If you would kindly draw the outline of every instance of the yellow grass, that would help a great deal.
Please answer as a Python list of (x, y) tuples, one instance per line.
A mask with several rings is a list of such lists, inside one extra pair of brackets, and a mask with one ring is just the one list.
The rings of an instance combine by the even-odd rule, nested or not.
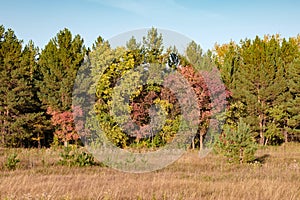
[[(35, 149), (28, 150), (22, 149), (13, 150), (11, 149), (0, 149), (0, 164), (1, 168), (0, 177), (0, 198), (3, 199), (224, 199), (228, 200), (233, 199), (269, 199), (271, 200), (300, 199), (300, 144), (289, 144), (278, 147), (268, 147), (257, 152), (257, 156), (261, 163), (237, 165), (227, 164), (225, 159), (216, 155), (210, 154), (206, 157), (200, 159), (197, 152), (188, 152), (179, 160), (173, 164), (161, 170), (153, 172), (140, 174), (133, 174), (116, 171), (109, 168), (96, 166), (80, 168), (59, 166), (55, 164), (59, 159), (58, 152), (48, 149), (39, 150)], [(21, 161), (17, 170), (11, 171), (7, 170), (3, 166), (7, 156), (14, 151), (17, 152)]]

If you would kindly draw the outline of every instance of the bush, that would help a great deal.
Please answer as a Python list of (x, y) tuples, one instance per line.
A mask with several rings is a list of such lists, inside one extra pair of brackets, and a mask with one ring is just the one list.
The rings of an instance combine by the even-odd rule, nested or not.
[(214, 147), (215, 152), (219, 154), (223, 155), (228, 158), (228, 161), (232, 163), (243, 163), (250, 162), (254, 160), (254, 155), (257, 149), (257, 144), (251, 132), (249, 125), (248, 125), (241, 120), (237, 123), (237, 127), (232, 127), (228, 125), (224, 125), (224, 129), (223, 132), (216, 140)]
[(7, 158), (5, 165), (6, 168), (10, 170), (15, 170), (17, 165), (20, 161), (17, 157), (18, 155), (15, 153), (11, 153), (13, 154), (10, 154)]
[(70, 166), (68, 167), (75, 166), (81, 167), (88, 166), (92, 166), (97, 164), (94, 159), (93, 155), (85, 152), (80, 149), (77, 148), (77, 146), (73, 146), (69, 145), (70, 146), (64, 147), (63, 151), (60, 155), (61, 159), (60, 159), (58, 164), (65, 166)]

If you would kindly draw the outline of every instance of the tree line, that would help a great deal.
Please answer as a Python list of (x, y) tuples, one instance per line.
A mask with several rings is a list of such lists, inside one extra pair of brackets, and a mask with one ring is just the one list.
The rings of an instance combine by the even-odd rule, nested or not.
[[(212, 104), (209, 92), (204, 80), (205, 73), (214, 73), (212, 66), (216, 66), (220, 73), (225, 86), (225, 97), (227, 101), (226, 110), (219, 118), (225, 121), (226, 130), (238, 128), (241, 119), (249, 125), (252, 137), (259, 143), (263, 145), (273, 145), (285, 142), (300, 140), (300, 50), (300, 37), (288, 38), (282, 38), (278, 35), (268, 36), (242, 40), (238, 43), (232, 42), (227, 44), (217, 45), (211, 50), (204, 52), (198, 44), (191, 42), (182, 56), (175, 47), (163, 48), (163, 36), (153, 27), (140, 43), (133, 36), (124, 47), (111, 48), (110, 43), (99, 36), (91, 48), (85, 47), (83, 38), (79, 35), (73, 36), (70, 30), (66, 29), (59, 31), (56, 36), (52, 38), (44, 48), (40, 50), (32, 41), (25, 45), (22, 40), (17, 38), (13, 30), (0, 27), (0, 100), (0, 147), (48, 147), (54, 144), (80, 143), (80, 138), (74, 127), (74, 121), (72, 113), (77, 110), (72, 105), (72, 95), (75, 78), (80, 67), (88, 56), (92, 66), (91, 73), (96, 80), (94, 86), (96, 93), (95, 109), (101, 129), (105, 130), (108, 138), (121, 148), (134, 147), (159, 147), (164, 145), (172, 139), (178, 130), (181, 116), (180, 105), (172, 92), (159, 84), (150, 82), (128, 97), (130, 101), (125, 109), (130, 110), (130, 115), (134, 124), (124, 123), (124, 127), (131, 127), (133, 135), (126, 134), (117, 124), (110, 114), (113, 91), (122, 75), (142, 64), (157, 63), (158, 68), (149, 70), (149, 74), (156, 74), (163, 70), (171, 52), (177, 54), (180, 61), (180, 67), (175, 63), (171, 63), (170, 67), (179, 72), (187, 80), (197, 97), (197, 103), (200, 109), (199, 127), (196, 135), (192, 139), (192, 146), (201, 146), (206, 135), (209, 119), (212, 114)], [(166, 113), (165, 125), (152, 137), (144, 137), (148, 132), (151, 113), (150, 107), (153, 103), (161, 105), (161, 110)], [(217, 86), (214, 92), (220, 94)], [(118, 109), (123, 105), (115, 105)]]

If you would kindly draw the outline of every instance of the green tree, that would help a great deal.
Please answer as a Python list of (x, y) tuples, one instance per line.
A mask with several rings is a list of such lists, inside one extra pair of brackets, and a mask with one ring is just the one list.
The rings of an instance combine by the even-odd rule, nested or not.
[[(40, 57), (39, 64), (42, 75), (42, 79), (39, 83), (39, 97), (43, 104), (44, 109), (48, 109), (49, 113), (54, 111), (59, 113), (71, 111), (72, 103), (72, 95), (73, 87), (77, 72), (83, 61), (86, 51), (83, 45), (83, 40), (78, 34), (73, 38), (71, 33), (68, 29), (64, 29), (57, 34), (55, 38), (51, 39), (42, 51)], [(60, 130), (59, 126), (57, 123), (56, 127)]]
[(185, 53), (187, 58), (192, 65), (196, 68), (202, 64), (203, 56), (203, 51), (201, 47), (195, 41), (191, 41), (193, 42), (190, 42), (187, 48)]
[(240, 63), (239, 61), (240, 67), (238, 70), (236, 80), (236, 87), (234, 91), (234, 97), (241, 100), (246, 105), (249, 115), (247, 118), (249, 122), (257, 128), (261, 144), (265, 144), (265, 135), (267, 119), (266, 112), (272, 106), (272, 102), (281, 91), (277, 90), (274, 86), (276, 83), (276, 72), (280, 67), (280, 46), (279, 41), (274, 38), (266, 42), (257, 37), (253, 42), (249, 40), (244, 41), (241, 48), (242, 49)]
[(30, 128), (32, 135), (31, 140), (33, 141), (33, 145), (39, 148), (43, 145), (43, 146), (47, 146), (52, 139), (52, 135), (49, 131), (49, 123), (47, 122), (44, 110), (41, 107), (41, 102), (38, 97), (39, 89), (37, 85), (39, 79), (40, 79), (41, 75), (37, 61), (36, 57), (37, 58), (39, 50), (34, 45), (32, 41), (31, 41), (24, 47), (23, 51), (22, 62), (22, 66), (24, 66), (25, 71), (21, 72), (25, 74), (28, 73), (28, 77), (27, 82), (28, 85), (31, 89), (31, 105), (27, 110), (33, 113), (34, 120), (32, 120), (27, 124)]
[[(274, 99), (273, 106), (269, 110), (268, 115), (268, 119), (266, 135), (266, 144), (269, 140), (271, 144), (279, 144), (283, 141), (288, 142), (293, 134), (292, 131), (294, 127), (290, 124), (292, 116), (293, 111), (297, 112), (296, 110), (298, 106), (293, 105), (293, 103), (289, 103), (294, 99), (297, 89), (292, 85), (297, 85), (297, 78), (300, 78), (295, 74), (291, 74), (291, 70), (297, 65), (297, 61), (299, 58), (299, 51), (297, 38), (289, 38), (289, 40), (284, 38), (281, 43), (280, 54), (279, 56), (281, 61), (281, 67), (278, 69), (275, 83), (273, 87), (281, 93)], [(296, 84), (292, 83), (296, 80)]]
[(289, 119), (287, 120), (287, 124), (289, 128), (291, 135), (292, 136), (299, 141), (300, 139), (300, 88), (300, 62), (298, 58), (297, 60), (290, 65), (288, 71), (288, 85), (291, 96), (291, 98), (286, 103), (287, 107), (287, 111), (289, 115)]
[(216, 52), (215, 58), (215, 62), (220, 71), (222, 79), (227, 88), (230, 90), (234, 89), (234, 87), (235, 83), (234, 83), (239, 65), (239, 56), (238, 52), (240, 47), (236, 44), (233, 42), (228, 43), (230, 44), (216, 45), (215, 44), (214, 52)]
[[(164, 127), (156, 127), (160, 132), (151, 138), (143, 136), (149, 135), (150, 117), (152, 110), (150, 108), (152, 104), (160, 104), (159, 112), (167, 111), (169, 115), (172, 109), (178, 109), (178, 105), (174, 105), (176, 100), (165, 88), (161, 88), (162, 80), (160, 76), (165, 67), (162, 63), (163, 53), (162, 40), (162, 36), (158, 34), (156, 29), (152, 28), (144, 38), (143, 42), (143, 46), (140, 46), (133, 37), (127, 42), (127, 47), (123, 48), (111, 49), (109, 43), (101, 38), (98, 39), (91, 53), (92, 72), (95, 82), (96, 101), (95, 110), (97, 116), (97, 120), (100, 124), (101, 129), (111, 141), (116, 145), (123, 148), (130, 146), (147, 147), (157, 147), (163, 145), (172, 138), (178, 128), (179, 118), (175, 113), (167, 119)], [(141, 84), (142, 76), (149, 75), (146, 85)], [(128, 104), (124, 105), (124, 99), (129, 100)], [(117, 84), (122, 77), (122, 85)], [(128, 122), (128, 115), (133, 120)], [(159, 124), (155, 120), (150, 123)], [(146, 66), (149, 69), (145, 70)], [(126, 73), (131, 70), (131, 73)], [(110, 115), (115, 112), (115, 115)]]
[(219, 154), (223, 155), (228, 158), (228, 161), (234, 163), (245, 163), (250, 162), (254, 160), (254, 155), (257, 149), (257, 144), (251, 131), (250, 126), (241, 120), (240, 120), (237, 125), (238, 126), (232, 126), (226, 125), (225, 124), (223, 133), (218, 137), (215, 143), (214, 150)]
[(98, 37), (96, 41), (93, 45), (92, 50), (89, 54), (89, 56), (91, 64), (91, 72), (92, 82), (93, 84), (90, 91), (91, 94), (95, 94), (96, 92), (96, 96), (101, 96), (101, 94), (98, 94), (96, 88), (98, 83), (101, 81), (101, 77), (109, 67), (111, 64), (115, 59), (115, 53), (113, 49), (110, 46), (109, 42), (104, 40), (102, 37)]
[(0, 120), (1, 142), (1, 146), (12, 146), (16, 147), (23, 146), (30, 146), (32, 143), (31, 138), (33, 134), (37, 129), (35, 125), (41, 116), (41, 114), (36, 96), (36, 90), (34, 83), (37, 71), (37, 66), (35, 61), (35, 57), (38, 51), (31, 42), (22, 50), (22, 41), (17, 39), (14, 33), (11, 29), (5, 30), (3, 26), (0, 26), (0, 79), (1, 83), (0, 90)]
[(163, 45), (163, 37), (161, 33), (159, 34), (156, 28), (152, 27), (148, 32), (146, 37), (143, 37), (143, 39), (142, 48), (145, 53), (145, 61), (149, 63), (157, 63), (159, 62), (164, 48)]
[(292, 74), (293, 69), (298, 65), (293, 63), (299, 58), (299, 38), (281, 39), (278, 35), (266, 36), (262, 39), (257, 37), (253, 40), (248, 39), (240, 41), (240, 46), (232, 42), (221, 46), (216, 45), (215, 50), (215, 60), (221, 72), (223, 80), (226, 85), (232, 92), (231, 104), (240, 103), (246, 108), (243, 115), (251, 126), (252, 130), (257, 133), (261, 144), (280, 144), (283, 140), (287, 142), (289, 136), (297, 126), (291, 116), (295, 116), (298, 114), (292, 114), (293, 110), (297, 113), (295, 106), (297, 103), (295, 92), (300, 89), (293, 89), (292, 85), (297, 85), (297, 72)]
[(140, 49), (141, 45), (141, 44), (137, 42), (135, 37), (133, 35), (128, 42), (126, 44), (126, 48), (131, 51), (133, 51), (139, 49)]
[(127, 138), (126, 134), (122, 132), (121, 128), (119, 126), (113, 118), (110, 113), (111, 107), (112, 96), (114, 88), (117, 82), (122, 76), (125, 72), (134, 67), (134, 57), (132, 53), (123, 53), (124, 49), (120, 48), (116, 49), (111, 49), (109, 43), (101, 38), (99, 38), (90, 55), (91, 57), (92, 70), (91, 73), (95, 83), (91, 91), (96, 94), (96, 100), (95, 111), (97, 116), (97, 120), (101, 129), (112, 142), (117, 145), (121, 147), (125, 147)]
[(49, 106), (55, 109), (62, 111), (71, 109), (71, 95), (73, 86), (77, 71), (83, 61), (84, 56), (86, 52), (83, 43), (83, 39), (77, 34), (73, 39), (71, 33), (68, 29), (64, 29), (57, 34), (55, 38), (51, 39), (49, 43), (45, 47), (45, 48), (41, 53), (39, 63), (43, 77), (43, 79), (40, 83), (40, 97), (44, 105)]

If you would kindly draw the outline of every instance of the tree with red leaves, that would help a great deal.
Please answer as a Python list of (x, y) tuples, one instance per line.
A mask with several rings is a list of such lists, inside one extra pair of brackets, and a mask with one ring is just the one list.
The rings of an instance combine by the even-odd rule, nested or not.
[(52, 125), (56, 128), (54, 133), (57, 138), (64, 143), (64, 146), (67, 146), (69, 142), (73, 140), (73, 141), (77, 142), (79, 138), (79, 136), (75, 130), (74, 121), (73, 115), (71, 111), (62, 111), (64, 112), (57, 111), (53, 109), (50, 107), (49, 106), (46, 113), (52, 115), (51, 120)]

